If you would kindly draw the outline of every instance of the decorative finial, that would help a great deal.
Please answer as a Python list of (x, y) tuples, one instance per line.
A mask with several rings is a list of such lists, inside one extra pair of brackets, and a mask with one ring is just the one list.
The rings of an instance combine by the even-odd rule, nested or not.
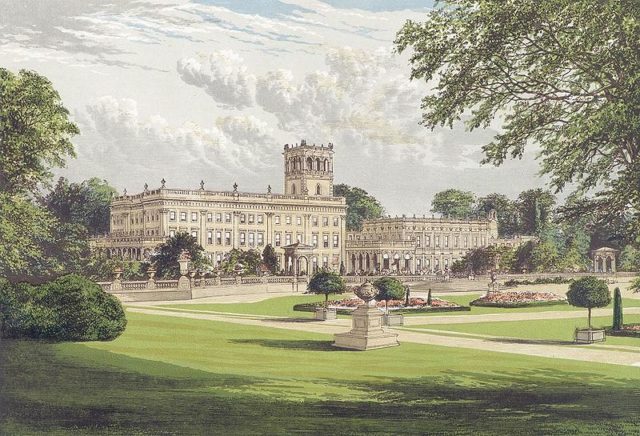
[(270, 193), (272, 192), (272, 188), (271, 185), (268, 185), (267, 192)]
[(234, 183), (233, 187), (234, 191), (232, 192), (238, 192), (238, 184), (236, 183)]
[(148, 185), (146, 182), (144, 185), (144, 191), (145, 193), (148, 192)]
[(200, 185), (200, 189), (203, 190), (204, 190), (204, 184), (205, 184), (203, 180), (201, 180)]
[(128, 189), (124, 188), (123, 193), (124, 196), (127, 196), (127, 190)]
[(164, 188), (165, 188), (166, 180), (163, 178), (161, 181), (161, 189)]

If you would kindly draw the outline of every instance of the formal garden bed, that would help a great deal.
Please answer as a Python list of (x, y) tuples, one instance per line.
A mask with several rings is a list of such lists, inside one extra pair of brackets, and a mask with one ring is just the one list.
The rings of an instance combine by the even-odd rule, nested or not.
[(518, 291), (506, 291), (504, 292), (489, 292), (481, 297), (470, 302), (470, 306), (487, 307), (492, 307), (515, 308), (539, 306), (560, 305), (567, 305), (566, 297), (548, 292)]
[(523, 279), (524, 280), (513, 279), (507, 280), (503, 283), (505, 287), (516, 287), (521, 285), (528, 286), (532, 285), (549, 284), (568, 284), (573, 282), (575, 280), (573, 278), (559, 277), (540, 277), (533, 280)]
[[(410, 298), (409, 305), (405, 305), (405, 300), (389, 300), (387, 304), (383, 301), (377, 302), (377, 307), (381, 309), (388, 307), (389, 311), (396, 314), (415, 313), (440, 312), (455, 311), (469, 311), (470, 307), (459, 305), (455, 303), (437, 298), (432, 298), (431, 305), (427, 305), (427, 299), (421, 298)], [(363, 304), (363, 300), (356, 298), (348, 298), (346, 299), (329, 301), (327, 305), (330, 308), (335, 308), (338, 314), (349, 315), (359, 306)], [(313, 312), (320, 307), (325, 307), (325, 302), (315, 302), (313, 303), (306, 303), (294, 305), (293, 309), (296, 311)]]
[(607, 329), (606, 331), (607, 335), (615, 336), (628, 337), (635, 337), (640, 338), (640, 323), (636, 323), (632, 324), (628, 324), (624, 325), (621, 329)]

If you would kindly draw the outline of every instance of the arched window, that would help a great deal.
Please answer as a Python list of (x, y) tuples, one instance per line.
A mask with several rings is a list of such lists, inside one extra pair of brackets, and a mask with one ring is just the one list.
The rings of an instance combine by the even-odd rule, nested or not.
[(313, 170), (313, 160), (310, 156), (308, 159), (307, 157), (307, 170)]
[(319, 158), (317, 158), (316, 161), (316, 170), (319, 171), (321, 170), (321, 162)]
[(296, 195), (296, 188), (295, 184), (292, 184), (292, 187), (291, 191), (293, 195)]
[(317, 184), (316, 189), (316, 195), (321, 195), (321, 188), (320, 184)]
[(329, 163), (327, 159), (325, 159), (324, 162), (324, 171), (329, 171)]

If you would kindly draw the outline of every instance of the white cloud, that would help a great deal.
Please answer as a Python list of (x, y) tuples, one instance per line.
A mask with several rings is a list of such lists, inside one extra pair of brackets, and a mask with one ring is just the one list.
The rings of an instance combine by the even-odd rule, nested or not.
[(177, 64), (177, 70), (182, 80), (188, 84), (204, 89), (213, 99), (224, 107), (229, 108), (242, 109), (253, 105), (254, 98), (255, 76), (248, 73), (241, 57), (236, 53), (230, 50), (215, 51), (208, 56), (201, 56), (197, 58), (184, 58), (179, 60)]

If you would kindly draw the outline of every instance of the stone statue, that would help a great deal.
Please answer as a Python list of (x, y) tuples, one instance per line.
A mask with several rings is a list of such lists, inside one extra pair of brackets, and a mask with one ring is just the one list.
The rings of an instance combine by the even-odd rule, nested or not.
[(204, 184), (205, 184), (203, 180), (201, 180), (200, 185), (200, 189), (203, 190), (204, 190)]
[(148, 185), (146, 182), (144, 185), (144, 192), (148, 192)]
[(233, 188), (233, 192), (238, 192), (238, 184), (236, 183), (234, 183)]
[(161, 189), (164, 188), (165, 188), (166, 180), (163, 178), (161, 181)]
[(268, 185), (267, 192), (270, 193), (272, 192), (272, 188), (271, 185)]

